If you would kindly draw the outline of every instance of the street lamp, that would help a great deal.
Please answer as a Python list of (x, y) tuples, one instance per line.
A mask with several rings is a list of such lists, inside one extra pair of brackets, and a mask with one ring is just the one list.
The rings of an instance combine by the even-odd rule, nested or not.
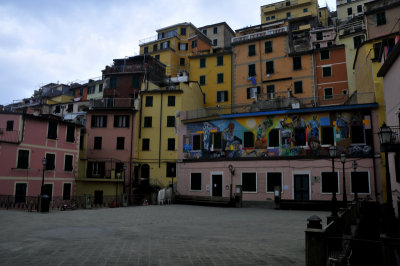
[(47, 160), (45, 156), (42, 160), (43, 171), (42, 176), (41, 192), (40, 195), (43, 196), (44, 192), (44, 177), (45, 169), (47, 162)]
[[(336, 178), (333, 177), (335, 177), (334, 166), (334, 159), (336, 156), (336, 148), (335, 146), (331, 146), (330, 148), (329, 146), (329, 155), (331, 159), (332, 157), (332, 173), (331, 177), (332, 191), (332, 212), (331, 216), (336, 217), (337, 215), (337, 210), (336, 205), (337, 201), (336, 194), (337, 182)], [(336, 185), (334, 181), (336, 180)]]
[(343, 167), (343, 201), (346, 205), (347, 201), (346, 184), (345, 171), (345, 165), (346, 157), (345, 153), (342, 152), (341, 155), (340, 159), (342, 163)]
[[(358, 201), (358, 189), (356, 183), (357, 185), (357, 183), (353, 181), (352, 183), (353, 185), (353, 189), (355, 196), (355, 201)], [(354, 160), (352, 165), (354, 170), (354, 173), (356, 173), (357, 167), (358, 166), (356, 161)], [(356, 175), (354, 174), (353, 178), (356, 178)]]
[(232, 176), (233, 176), (235, 172), (235, 169), (230, 163), (228, 167), (231, 175), (230, 193), (230, 200), (232, 200)]

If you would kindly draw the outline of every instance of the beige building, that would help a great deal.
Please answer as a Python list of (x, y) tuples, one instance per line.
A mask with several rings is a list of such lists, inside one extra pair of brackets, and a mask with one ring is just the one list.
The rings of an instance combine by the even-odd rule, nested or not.
[(267, 5), (261, 6), (261, 23), (266, 23), (286, 19), (309, 16), (316, 17), (318, 16), (318, 0), (285, 0), (287, 1), (282, 1), (275, 3)]
[(201, 27), (198, 29), (211, 40), (213, 49), (219, 48), (223, 48), (225, 49), (230, 47), (231, 40), (235, 35), (235, 33), (229, 26), (226, 22), (220, 22), (222, 23), (218, 23)]

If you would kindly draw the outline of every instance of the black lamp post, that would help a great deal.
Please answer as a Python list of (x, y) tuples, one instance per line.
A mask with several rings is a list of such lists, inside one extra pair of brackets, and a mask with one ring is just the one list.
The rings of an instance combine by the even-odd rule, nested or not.
[(42, 160), (43, 171), (42, 176), (41, 192), (40, 195), (43, 196), (44, 192), (44, 177), (45, 169), (47, 162), (47, 160), (45, 156)]
[(345, 169), (345, 165), (346, 157), (345, 153), (341, 153), (341, 157), (340, 157), (343, 167), (343, 201), (346, 205), (347, 201), (347, 197), (346, 186)]
[(230, 163), (228, 167), (231, 175), (230, 193), (230, 198), (232, 201), (232, 176), (233, 176), (235, 172), (235, 169)]
[[(353, 181), (352, 183), (353, 185), (353, 189), (355, 196), (355, 201), (358, 201), (358, 193), (357, 182)], [(354, 160), (352, 165), (354, 170), (354, 172), (355, 174), (356, 173), (357, 167), (358, 166), (356, 161)], [(354, 174), (354, 176), (352, 177), (356, 178), (356, 175)]]
[[(329, 149), (329, 155), (332, 159), (332, 173), (331, 177), (332, 191), (332, 212), (331, 216), (336, 217), (337, 215), (337, 200), (336, 195), (337, 181), (335, 177), (334, 166), (334, 159), (336, 156), (336, 148), (335, 146), (331, 146)], [(335, 182), (336, 180), (336, 184)]]

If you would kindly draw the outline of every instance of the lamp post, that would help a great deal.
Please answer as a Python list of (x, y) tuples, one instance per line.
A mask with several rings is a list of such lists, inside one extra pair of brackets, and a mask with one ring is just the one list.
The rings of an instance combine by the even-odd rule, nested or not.
[(124, 195), (126, 192), (126, 182), (125, 184), (126, 180), (125, 175), (127, 167), (125, 163), (123, 164), (124, 178), (123, 193)]
[[(331, 216), (336, 217), (337, 215), (337, 210), (336, 205), (337, 201), (336, 194), (337, 182), (336, 178), (334, 179), (335, 174), (334, 169), (334, 159), (336, 156), (336, 148), (335, 146), (331, 146), (329, 149), (329, 156), (331, 157), (332, 161), (332, 174), (331, 178), (332, 190), (332, 212)], [(336, 185), (335, 182), (334, 182), (336, 179)]]
[[(358, 189), (356, 183), (357, 182), (352, 182), (353, 186), (353, 190), (355, 195), (355, 201), (358, 201)], [(354, 170), (355, 171), (353, 172), (356, 173), (357, 167), (358, 166), (356, 161), (354, 160), (352, 165)], [(354, 175), (354, 178), (356, 178), (355, 174)]]
[(345, 153), (342, 152), (340, 157), (343, 167), (343, 201), (346, 205), (347, 203), (347, 197), (346, 186), (345, 169), (345, 165), (346, 157)]
[(230, 163), (228, 167), (231, 175), (230, 193), (230, 200), (232, 200), (232, 182), (233, 184), (232, 180), (232, 176), (233, 176), (235, 172), (235, 169)]
[(386, 212), (385, 210), (387, 233), (388, 235), (392, 235), (396, 234), (396, 227), (395, 216), (394, 212), (392, 194), (391, 181), (389, 165), (388, 154), (388, 145), (390, 145), (392, 138), (392, 129), (385, 124), (387, 123), (383, 123), (378, 133), (379, 138), (381, 145), (383, 145), (385, 156), (386, 183), (387, 197)]
[(42, 176), (41, 192), (40, 195), (43, 196), (44, 192), (44, 177), (45, 169), (47, 162), (47, 160), (45, 156), (42, 160), (43, 171)]

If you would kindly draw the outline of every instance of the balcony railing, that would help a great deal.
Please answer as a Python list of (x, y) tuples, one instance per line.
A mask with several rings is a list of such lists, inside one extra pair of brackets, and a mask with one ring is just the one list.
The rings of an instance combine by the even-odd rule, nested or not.
[(361, 32), (365, 30), (365, 26), (363, 20), (360, 20), (349, 23), (347, 23), (340, 25), (337, 29), (337, 33), (338, 31), (339, 36), (345, 36), (350, 34), (357, 33)]
[(105, 98), (101, 99), (91, 99), (89, 103), (89, 107), (90, 109), (101, 108), (108, 108), (113, 109), (124, 108), (122, 109), (131, 108), (135, 108), (135, 102), (136, 98)]
[[(363, 103), (375, 103), (375, 97), (374, 93), (368, 93), (358, 94), (358, 97), (350, 97), (347, 95), (333, 95), (329, 97), (325, 96), (308, 97), (304, 98), (288, 97), (282, 96), (289, 93), (283, 93), (285, 94), (271, 93), (265, 98), (259, 95), (257, 100), (251, 103), (241, 104), (230, 106), (231, 105), (212, 107), (188, 111), (186, 113), (186, 118), (187, 120), (218, 116), (220, 115), (232, 113), (233, 114), (255, 112), (274, 110), (296, 109), (303, 108), (309, 108), (334, 105), (351, 105)], [(361, 102), (357, 102), (358, 98), (362, 100)], [(369, 101), (365, 100), (369, 99)]]
[(0, 128), (0, 142), (17, 143), (19, 143), (20, 139), (20, 131), (12, 130), (14, 131), (7, 131), (6, 128)]
[(272, 29), (260, 32), (250, 34), (241, 36), (235, 37), (232, 38), (231, 42), (234, 43), (245, 41), (247, 41), (260, 38), (267, 36), (274, 35), (279, 33), (286, 32), (288, 31), (288, 27), (286, 26), (275, 29)]
[(103, 72), (104, 75), (119, 73), (131, 73), (144, 72), (145, 70), (143, 64), (137, 64), (131, 65), (133, 64), (128, 65), (118, 64), (119, 65), (114, 65), (110, 67), (106, 67), (106, 68)]
[(170, 32), (163, 37), (162, 37), (159, 35), (157, 35), (149, 37), (139, 40), (139, 45), (142, 45), (156, 41), (161, 41), (159, 40), (167, 39), (169, 38), (178, 36), (178, 33), (176, 32)]

